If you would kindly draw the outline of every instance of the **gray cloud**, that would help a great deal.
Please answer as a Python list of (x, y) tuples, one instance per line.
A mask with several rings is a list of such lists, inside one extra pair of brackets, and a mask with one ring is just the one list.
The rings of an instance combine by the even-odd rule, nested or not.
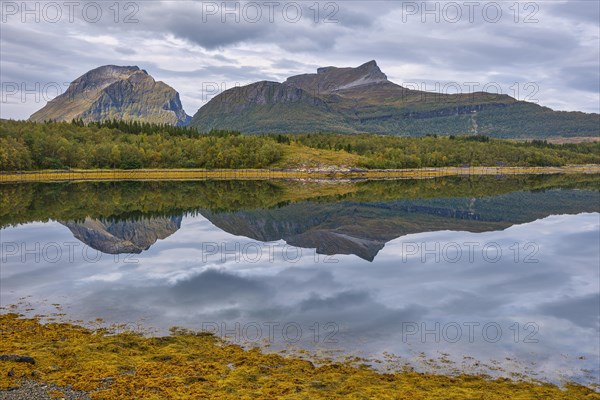
[(600, 3), (595, 1), (575, 0), (576, 1), (550, 2), (544, 3), (544, 8), (550, 9), (552, 14), (559, 15), (563, 17), (571, 19), (575, 24), (584, 23), (590, 23), (597, 24), (600, 19)]
[[(242, 13), (238, 23), (232, 14), (222, 15), (218, 8), (207, 14), (207, 8), (222, 3), (154, 1), (137, 2), (139, 8), (134, 16), (136, 23), (124, 23), (123, 19), (133, 10), (121, 9), (116, 24), (112, 11), (105, 7), (102, 19), (94, 24), (86, 21), (78, 10), (72, 23), (65, 16), (57, 23), (27, 21), (22, 23), (19, 15), (7, 17), (7, 22), (1, 24), (2, 58), (0, 62), (2, 82), (22, 82), (30, 86), (35, 82), (70, 82), (85, 72), (100, 65), (139, 65), (179, 91), (186, 111), (192, 115), (207, 99), (202, 90), (202, 82), (218, 82), (229, 88), (237, 82), (246, 83), (261, 80), (283, 80), (290, 75), (313, 72), (318, 65), (356, 66), (375, 58), (391, 79), (399, 83), (421, 80), (448, 82), (488, 82), (501, 78), (501, 84), (507, 88), (516, 83), (536, 82), (539, 86), (539, 103), (568, 110), (598, 112), (600, 103), (598, 70), (600, 63), (598, 26), (599, 8), (597, 2), (582, 1), (568, 2), (564, 1), (537, 3), (536, 23), (523, 23), (522, 19), (531, 11), (522, 9), (517, 24), (508, 3), (500, 3), (504, 13), (497, 23), (486, 21), (480, 9), (476, 9), (473, 22), (469, 21), (465, 9), (459, 22), (451, 23), (442, 14), (439, 23), (433, 17), (406, 13), (406, 2), (372, 1), (335, 2), (334, 6), (301, 2), (301, 18), (295, 20), (293, 6), (284, 14), (285, 1), (275, 8), (272, 23), (267, 9), (263, 4), (261, 18), (253, 24), (251, 15), (243, 12), (249, 2), (227, 2), (227, 8), (232, 9), (238, 4)], [(28, 99), (24, 102), (10, 101), (2, 109), (2, 118), (25, 118), (44, 105)], [(429, 2), (426, 7), (441, 7), (443, 3)]]
[(192, 14), (182, 14), (171, 17), (165, 24), (165, 31), (186, 39), (209, 50), (220, 49), (224, 47), (242, 42), (251, 42), (265, 35), (268, 25), (260, 24), (235, 23), (228, 26), (220, 22), (212, 23), (203, 23), (197, 17)]
[(566, 82), (568, 82), (569, 86), (579, 90), (591, 92), (596, 94), (600, 92), (600, 70), (597, 65), (591, 65), (589, 66), (569, 66), (561, 69), (561, 74)]

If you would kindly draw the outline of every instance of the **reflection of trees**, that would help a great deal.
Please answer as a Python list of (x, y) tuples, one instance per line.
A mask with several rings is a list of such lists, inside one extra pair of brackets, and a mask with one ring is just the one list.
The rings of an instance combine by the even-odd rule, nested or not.
[(53, 219), (67, 221), (83, 221), (86, 217), (136, 220), (142, 217), (168, 217), (187, 213), (192, 214), (204, 209), (216, 212), (282, 207), (295, 202), (306, 200), (331, 203), (340, 200), (371, 203), (401, 199), (467, 198), (493, 196), (517, 191), (559, 188), (572, 188), (598, 190), (599, 186), (597, 177), (590, 175), (541, 175), (537, 176), (508, 176), (454, 177), (424, 180), (370, 181), (349, 183), (311, 184), (304, 182), (262, 181), (199, 181), (169, 182), (145, 181), (4, 184), (0, 186), (0, 226)]

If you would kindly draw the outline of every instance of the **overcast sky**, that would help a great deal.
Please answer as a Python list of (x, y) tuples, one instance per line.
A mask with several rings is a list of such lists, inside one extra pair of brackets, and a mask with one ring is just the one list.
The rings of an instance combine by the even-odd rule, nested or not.
[[(290, 75), (315, 72), (319, 66), (357, 66), (374, 58), (391, 81), (415, 89), (448, 92), (482, 90), (504, 93), (559, 110), (600, 112), (600, 15), (598, 1), (544, 1), (532, 2), (496, 1), (417, 2), (407, 1), (316, 1), (291, 1), (228, 2), (224, 10), (221, 2), (161, 1), (120, 1), (117, 8), (114, 1), (29, 2), (25, 13), (22, 2), (2, 1), (1, 44), (2, 118), (24, 119), (57, 95), (59, 86), (63, 92), (70, 82), (89, 70), (102, 65), (136, 65), (178, 90), (187, 113), (193, 115), (217, 90), (261, 80), (283, 81)], [(26, 91), (17, 93), (15, 86)]]

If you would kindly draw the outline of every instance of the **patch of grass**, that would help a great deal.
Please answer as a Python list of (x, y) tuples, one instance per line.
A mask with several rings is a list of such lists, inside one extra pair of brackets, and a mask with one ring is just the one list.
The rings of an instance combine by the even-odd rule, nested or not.
[(354, 154), (349, 153), (343, 150), (338, 151), (313, 148), (294, 143), (284, 147), (284, 152), (282, 158), (272, 166), (275, 168), (282, 168), (301, 169), (305, 168), (318, 169), (322, 169), (330, 167), (341, 168), (346, 168), (356, 166), (365, 161), (364, 157)]

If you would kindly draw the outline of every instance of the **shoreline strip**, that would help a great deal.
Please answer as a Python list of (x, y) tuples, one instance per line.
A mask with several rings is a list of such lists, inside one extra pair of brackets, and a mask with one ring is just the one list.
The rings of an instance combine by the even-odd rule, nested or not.
[(540, 174), (600, 174), (600, 165), (569, 165), (571, 166), (552, 167), (442, 167), (407, 169), (380, 170), (342, 169), (211, 169), (149, 169), (127, 170), (59, 170), (0, 172), (0, 183), (67, 181), (144, 180), (276, 180), (280, 179), (291, 180), (317, 179), (321, 180), (354, 179), (358, 180), (413, 179), (424, 179), (448, 176), (507, 175)]

